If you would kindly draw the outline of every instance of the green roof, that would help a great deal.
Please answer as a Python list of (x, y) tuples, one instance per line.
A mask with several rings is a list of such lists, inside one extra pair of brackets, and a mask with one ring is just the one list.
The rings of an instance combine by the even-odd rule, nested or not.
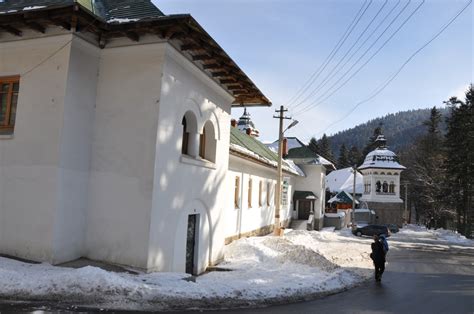
[(286, 154), (285, 158), (292, 159), (305, 159), (310, 158), (319, 159), (319, 155), (314, 152), (306, 146), (302, 146), (302, 147), (293, 148), (289, 150), (287, 156)]
[(149, 0), (66, 0), (5, 0), (4, 2), (0, 2), (0, 12), (17, 11), (31, 10), (36, 9), (41, 9), (53, 7), (59, 7), (71, 5), (78, 3), (99, 17), (107, 21), (117, 19), (137, 19), (156, 18), (165, 15)]
[(256, 154), (269, 160), (277, 162), (278, 160), (278, 155), (267, 147), (267, 146), (258, 140), (254, 137), (248, 135), (235, 127), (231, 127), (230, 139), (230, 143), (240, 146)]
[(306, 198), (309, 197), (312, 198), (317, 199), (317, 197), (313, 192), (309, 191), (295, 191), (293, 196), (294, 200), (308, 199)]

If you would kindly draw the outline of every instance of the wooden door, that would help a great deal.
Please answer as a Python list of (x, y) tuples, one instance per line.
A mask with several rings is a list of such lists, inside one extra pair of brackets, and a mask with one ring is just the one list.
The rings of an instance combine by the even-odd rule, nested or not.
[(298, 211), (298, 219), (304, 220), (302, 219), (308, 219), (310, 214), (311, 208), (311, 201), (309, 200), (299, 200)]

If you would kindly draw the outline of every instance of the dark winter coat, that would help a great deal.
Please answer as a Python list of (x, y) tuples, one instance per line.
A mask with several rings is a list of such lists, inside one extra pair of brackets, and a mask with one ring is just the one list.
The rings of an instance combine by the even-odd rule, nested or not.
[(384, 250), (383, 245), (380, 241), (376, 241), (371, 244), (372, 253), (370, 255), (371, 259), (377, 264), (381, 263), (385, 263), (385, 254)]

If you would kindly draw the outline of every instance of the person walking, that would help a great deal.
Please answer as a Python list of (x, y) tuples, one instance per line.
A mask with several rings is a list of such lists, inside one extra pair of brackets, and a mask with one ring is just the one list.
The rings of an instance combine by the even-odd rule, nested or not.
[(371, 245), (372, 252), (370, 256), (373, 261), (375, 269), (375, 280), (380, 283), (383, 272), (385, 268), (385, 254), (383, 244), (379, 241), (379, 237), (378, 235), (374, 235), (374, 241)]

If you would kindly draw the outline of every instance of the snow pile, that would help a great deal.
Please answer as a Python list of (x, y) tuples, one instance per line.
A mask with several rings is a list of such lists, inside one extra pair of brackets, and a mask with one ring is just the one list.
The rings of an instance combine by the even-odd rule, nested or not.
[(91, 266), (75, 269), (52, 266), (48, 264), (30, 264), (0, 257), (0, 299), (35, 300), (47, 301), (70, 300), (76, 305), (132, 310), (174, 310), (190, 308), (224, 308), (266, 305), (312, 298), (346, 289), (359, 283), (370, 276), (372, 266), (367, 254), (371, 246), (347, 233), (298, 231), (289, 231), (282, 237), (265, 236), (242, 239), (227, 246), (225, 262), (218, 266), (232, 271), (213, 271), (192, 280), (182, 280), (191, 278), (188, 274), (178, 273), (156, 273), (135, 275), (126, 273), (113, 273)]
[(450, 230), (446, 230), (441, 228), (436, 230), (432, 229), (428, 229), (424, 226), (412, 225), (407, 225), (391, 238), (395, 240), (404, 240), (416, 238), (418, 240), (442, 242), (449, 244), (457, 244), (474, 246), (474, 241), (466, 238), (466, 237), (454, 231)]

